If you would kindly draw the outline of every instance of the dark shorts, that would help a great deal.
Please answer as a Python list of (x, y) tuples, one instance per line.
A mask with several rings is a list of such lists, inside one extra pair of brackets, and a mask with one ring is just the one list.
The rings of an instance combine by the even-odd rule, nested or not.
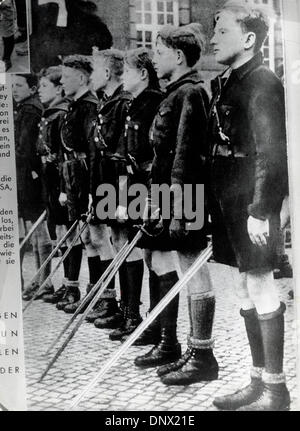
[(66, 195), (67, 193), (68, 204), (67, 202), (68, 211), (68, 215), (69, 221), (74, 221), (82, 216), (81, 215), (86, 213), (88, 209), (89, 197), (89, 175), (85, 160), (83, 159), (67, 161), (63, 162), (63, 173)]
[(235, 211), (230, 211), (230, 202), (219, 202), (215, 196), (210, 195), (209, 203), (212, 225), (212, 230), (213, 252), (214, 258), (217, 262), (239, 268), (240, 272), (246, 272), (252, 270), (266, 268), (274, 268), (276, 261), (276, 239), (277, 237), (276, 230), (279, 226), (279, 215), (274, 214), (270, 221), (270, 234), (267, 246), (263, 247), (259, 247), (253, 244), (250, 240), (247, 229), (247, 219), (248, 221), (247, 205), (243, 205), (242, 198), (239, 201), (235, 200)]
[(207, 237), (205, 229), (192, 231), (192, 229), (185, 238), (181, 240), (176, 240), (170, 237), (169, 232), (169, 221), (165, 221), (163, 227), (159, 232), (153, 231), (149, 231), (149, 235), (145, 234), (138, 244), (138, 247), (151, 250), (169, 251), (176, 250), (184, 252), (193, 251), (201, 251), (207, 247)]

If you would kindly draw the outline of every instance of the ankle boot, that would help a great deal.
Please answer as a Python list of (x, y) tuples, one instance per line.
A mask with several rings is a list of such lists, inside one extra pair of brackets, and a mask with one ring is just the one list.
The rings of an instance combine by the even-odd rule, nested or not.
[(214, 356), (212, 348), (213, 346), (212, 331), (215, 308), (215, 300), (214, 295), (210, 294), (202, 294), (191, 298), (191, 307), (192, 331), (193, 335), (190, 339), (191, 353), (188, 360), (183, 364), (182, 368), (161, 377), (162, 382), (167, 385), (186, 385), (198, 382), (214, 380), (218, 378), (218, 364)]
[(115, 329), (119, 328), (123, 325), (126, 320), (127, 312), (127, 308), (121, 301), (118, 310), (118, 312), (109, 317), (96, 319), (94, 322), (94, 326), (99, 329)]
[(184, 354), (176, 361), (162, 366), (157, 369), (157, 375), (160, 377), (164, 376), (172, 372), (176, 371), (180, 369), (187, 363), (191, 356), (192, 352), (192, 348), (189, 346)]
[[(152, 323), (141, 335), (135, 342), (134, 345), (140, 346), (145, 345), (153, 344), (155, 345), (159, 343), (160, 339), (160, 321), (158, 316)], [(149, 289), (150, 303), (149, 314), (159, 302), (159, 278), (154, 271), (149, 270)]]
[(67, 280), (66, 280), (59, 289), (54, 292), (53, 294), (45, 295), (43, 297), (43, 301), (47, 303), (56, 304), (62, 300), (65, 294), (66, 290), (66, 286)]
[(112, 341), (119, 340), (123, 340), (123, 336), (128, 336), (139, 326), (142, 321), (142, 317), (138, 314), (134, 314), (129, 310), (127, 308), (126, 316), (123, 322), (125, 322), (121, 326), (111, 333), (110, 332), (109, 337)]
[(126, 321), (124, 325), (120, 330), (119, 338), (121, 341), (125, 341), (129, 335), (133, 332), (142, 321), (140, 314), (140, 301), (143, 279), (144, 269), (144, 265), (143, 260), (137, 260), (139, 261), (126, 262), (126, 269), (128, 288), (128, 311)]
[[(238, 409), (240, 411), (288, 411), (290, 407), (290, 395), (286, 385), (285, 380), (284, 374), (275, 376), (282, 382), (278, 383), (266, 383), (267, 378), (264, 378), (263, 389), (260, 394), (255, 401), (249, 404)], [(273, 374), (271, 380), (273, 380), (274, 376)]]
[[(86, 290), (86, 294), (84, 298), (83, 297), (80, 301), (70, 304), (66, 305), (64, 308), (64, 312), (68, 314), (74, 314), (86, 297), (87, 296), (88, 296), (94, 285), (90, 283), (87, 286)], [(92, 298), (91, 296), (89, 300), (81, 310), (80, 313), (82, 313), (85, 311), (89, 304)]]
[(168, 332), (169, 329), (163, 328), (161, 332), (161, 339), (160, 343), (152, 348), (149, 352), (142, 356), (137, 357), (134, 362), (137, 367), (144, 368), (149, 368), (159, 366), (173, 362), (181, 357), (181, 347), (173, 333)]
[(257, 378), (255, 377), (251, 377), (251, 382), (247, 386), (243, 388), (238, 390), (232, 394), (218, 397), (214, 398), (213, 404), (218, 408), (222, 410), (236, 410), (241, 408), (241, 407), (251, 403), (255, 400), (259, 398), (263, 391), (263, 385), (262, 381), (261, 376)]
[(68, 281), (66, 288), (66, 290), (64, 296), (61, 301), (60, 301), (56, 304), (56, 308), (59, 310), (63, 310), (66, 305), (75, 303), (76, 302), (80, 300), (80, 296), (79, 283), (78, 281)]
[[(94, 323), (96, 319), (101, 319), (113, 316), (114, 314), (118, 313), (118, 307), (116, 299), (115, 280), (113, 279), (109, 284), (105, 291), (104, 291), (91, 312), (87, 316), (85, 320), (91, 323)], [(98, 263), (99, 267), (98, 278), (97, 282), (101, 277), (111, 262), (111, 260), (103, 261), (102, 262), (99, 258)]]
[(247, 411), (277, 411), (288, 410), (290, 406), (290, 399), (289, 392), (286, 386), (283, 370), (284, 336), (284, 318), (285, 306), (282, 302), (279, 309), (274, 312), (262, 315), (258, 315), (261, 330), (265, 363), (265, 371), (263, 374), (263, 384), (264, 386), (262, 394), (253, 402), (244, 407), (240, 410)]
[(190, 333), (188, 337), (187, 344), (188, 346), (186, 352), (176, 361), (166, 365), (162, 366), (157, 369), (157, 375), (160, 377), (165, 375), (171, 372), (176, 371), (183, 367), (190, 358), (192, 351), (190, 340), (193, 335), (192, 315), (191, 308), (191, 297), (189, 296), (188, 295), (187, 299), (190, 328)]
[(128, 283), (127, 274), (126, 263), (125, 261), (119, 269), (119, 273), (120, 295), (121, 298), (120, 303), (120, 307), (116, 308), (114, 303), (112, 304), (115, 309), (113, 313), (107, 316), (103, 316), (102, 307), (105, 308), (105, 304), (99, 304), (97, 312), (93, 315), (97, 315), (97, 318), (93, 320), (96, 328), (101, 329), (117, 329), (123, 327), (125, 323), (128, 310)]
[[(86, 320), (91, 323), (93, 323), (97, 320), (100, 326), (100, 322), (106, 322), (107, 320), (112, 318), (118, 314), (120, 314), (118, 304), (116, 298), (116, 291), (107, 289), (103, 293), (100, 298), (95, 305), (93, 310), (87, 315)], [(102, 326), (103, 328), (106, 326)], [(96, 327), (102, 327), (98, 326)]]
[[(176, 333), (177, 327), (178, 308), (179, 302), (179, 295), (176, 296), (165, 308), (160, 315), (161, 333), (161, 340), (159, 344), (155, 346), (146, 354), (135, 359), (135, 365), (144, 368), (160, 366), (175, 361), (181, 357), (181, 347), (178, 342)], [(159, 277), (160, 295), (160, 300), (167, 294), (178, 280), (177, 274), (175, 271)]]
[(251, 381), (249, 385), (231, 394), (215, 398), (213, 404), (220, 409), (225, 410), (236, 410), (255, 401), (261, 394), (263, 390), (263, 386), (261, 376), (263, 368), (265, 364), (261, 330), (256, 311), (254, 308), (249, 310), (240, 310), (240, 313), (244, 320), (247, 336), (249, 343), (253, 364), (253, 368), (251, 372)]

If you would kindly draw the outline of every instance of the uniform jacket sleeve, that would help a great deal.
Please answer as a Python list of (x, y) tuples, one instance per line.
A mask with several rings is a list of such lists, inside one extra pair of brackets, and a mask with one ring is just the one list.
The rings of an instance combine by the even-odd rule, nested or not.
[(38, 166), (37, 147), (36, 147), (38, 136), (39, 129), (38, 128), (38, 124), (41, 119), (41, 112), (33, 106), (25, 106), (19, 116), (19, 122), (18, 127), (19, 133), (17, 137), (16, 148), (16, 157), (17, 165), (21, 167), (29, 167), (31, 171), (39, 170)]
[(181, 184), (194, 183), (197, 175), (197, 170), (202, 170), (199, 164), (201, 161), (201, 154), (204, 154), (206, 145), (207, 121), (206, 107), (202, 95), (202, 91), (194, 88), (183, 91), (177, 102), (176, 113), (177, 111), (178, 124), (174, 159), (171, 176), (171, 184)]
[(248, 207), (248, 211), (249, 215), (262, 220), (267, 219), (272, 212), (280, 210), (281, 203), (288, 188), (286, 140), (284, 97), (283, 89), (279, 83), (271, 88), (267, 85), (262, 90), (255, 92), (249, 103), (249, 120), (251, 137), (255, 146), (255, 175), (254, 191), (252, 203)]
[(84, 113), (82, 117), (83, 124), (82, 125), (84, 132), (86, 143), (86, 148), (87, 160), (89, 172), (89, 181), (90, 193), (92, 193), (93, 181), (93, 168), (95, 163), (96, 153), (94, 142), (92, 138), (93, 125), (97, 114), (97, 104), (90, 103)]

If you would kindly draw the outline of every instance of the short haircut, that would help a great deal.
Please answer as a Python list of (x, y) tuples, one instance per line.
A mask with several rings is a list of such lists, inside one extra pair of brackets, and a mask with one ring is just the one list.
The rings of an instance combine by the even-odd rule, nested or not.
[(93, 55), (94, 59), (101, 58), (103, 58), (110, 71), (114, 78), (118, 81), (120, 81), (122, 76), (124, 72), (124, 54), (121, 50), (115, 49), (98, 50), (95, 46), (93, 49)]
[(142, 69), (146, 69), (148, 73), (149, 79), (149, 87), (155, 89), (159, 89), (159, 83), (152, 59), (153, 57), (153, 52), (149, 49), (140, 47), (142, 48), (138, 48), (126, 51), (124, 59), (125, 63), (129, 65), (129, 67), (135, 68), (140, 70)]
[(44, 78), (42, 77), (46, 78), (56, 86), (57, 86), (61, 85), (60, 80), (61, 82), (62, 72), (62, 67), (60, 66), (51, 66), (51, 67), (43, 69), (41, 71), (39, 74), (39, 79)]
[(80, 71), (84, 73), (85, 73), (89, 78), (93, 71), (93, 67), (90, 58), (86, 56), (75, 54), (76, 55), (71, 55), (64, 58), (63, 61), (63, 66), (75, 69)]
[(25, 78), (26, 81), (29, 87), (30, 88), (37, 87), (38, 83), (38, 76), (34, 74), (19, 74), (16, 76), (20, 76), (24, 78)]
[(159, 31), (158, 36), (165, 45), (170, 48), (181, 50), (185, 56), (188, 67), (193, 67), (197, 63), (200, 58), (204, 45), (205, 38), (203, 32), (201, 24), (197, 23), (192, 23), (181, 27), (169, 26), (164, 27)]
[(224, 11), (229, 11), (236, 17), (236, 21), (240, 24), (242, 29), (245, 33), (250, 32), (255, 33), (256, 37), (255, 52), (258, 52), (261, 48), (268, 34), (269, 28), (269, 19), (266, 10), (263, 8), (258, 6), (245, 3), (245, 1), (237, 0), (229, 0), (219, 9), (215, 15), (215, 25), (218, 20), (219, 14)]

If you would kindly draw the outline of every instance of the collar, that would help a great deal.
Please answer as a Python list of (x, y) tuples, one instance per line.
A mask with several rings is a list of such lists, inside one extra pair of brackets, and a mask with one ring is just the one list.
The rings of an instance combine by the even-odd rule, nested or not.
[(42, 112), (43, 108), (43, 107), (37, 95), (32, 95), (30, 96), (19, 103), (17, 105), (18, 108), (20, 108), (24, 106), (25, 105), (30, 105), (35, 107), (41, 110)]
[(87, 94), (90, 90), (86, 87), (84, 88), (78, 90), (78, 91), (73, 98), (74, 101), (76, 101), (80, 99), (86, 95), (84, 94)]
[(263, 53), (259, 52), (254, 56), (247, 62), (241, 66), (237, 69), (232, 70), (232, 75), (238, 79), (241, 80), (250, 72), (263, 64)]
[(263, 64), (263, 56), (261, 52), (259, 52), (248, 61), (237, 69), (232, 70), (231, 68), (227, 68), (223, 73), (219, 75), (211, 81), (211, 86), (212, 94), (215, 95), (220, 94), (221, 90), (228, 81), (232, 82), (232, 79), (242, 80), (247, 74), (258, 67)]
[(70, 99), (66, 98), (58, 98), (54, 104), (46, 108), (44, 112), (45, 115), (51, 115), (51, 112), (54, 111), (58, 111), (60, 110), (68, 112), (68, 107), (71, 101)]
[(108, 94), (104, 93), (106, 101), (109, 101), (114, 99), (120, 95), (123, 91), (123, 84), (120, 84), (111, 95), (112, 96), (108, 96), (106, 95)]
[(180, 77), (180, 78), (166, 86), (166, 90), (168, 94), (175, 90), (181, 86), (187, 83), (195, 83), (193, 84), (203, 83), (203, 81), (199, 73), (196, 69), (194, 69)]
[(129, 92), (125, 91), (124, 92), (123, 84), (120, 84), (115, 90), (113, 94), (109, 97), (107, 97), (106, 93), (104, 96), (104, 100), (105, 104), (108, 103), (112, 102), (121, 97), (125, 99), (131, 100), (132, 97), (131, 96)]
[(80, 95), (75, 98), (71, 103), (73, 105), (77, 103), (78, 102), (84, 101), (93, 103), (98, 104), (99, 102), (99, 101), (95, 93), (92, 92), (92, 91), (88, 89)]

